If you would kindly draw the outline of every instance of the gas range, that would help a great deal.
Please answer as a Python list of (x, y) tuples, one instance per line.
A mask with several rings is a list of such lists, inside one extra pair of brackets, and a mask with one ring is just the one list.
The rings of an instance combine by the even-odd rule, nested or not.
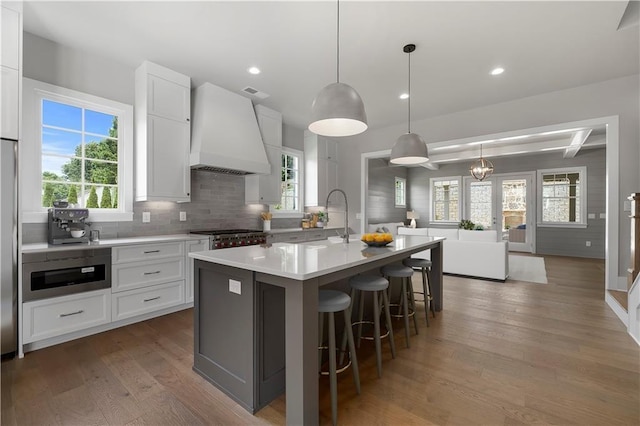
[(267, 234), (260, 230), (244, 229), (229, 229), (225, 230), (209, 230), (191, 231), (191, 234), (206, 235), (210, 236), (210, 250), (218, 249), (262, 244), (266, 243)]

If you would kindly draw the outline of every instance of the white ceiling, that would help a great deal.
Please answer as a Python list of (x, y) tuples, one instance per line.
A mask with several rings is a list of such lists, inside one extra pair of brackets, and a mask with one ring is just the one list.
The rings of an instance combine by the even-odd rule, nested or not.
[[(417, 49), (412, 55), (412, 121), (416, 120), (639, 73), (640, 54), (638, 24), (616, 30), (626, 7), (627, 1), (480, 2), (388, 1), (369, 2), (344, 0), (340, 3), (341, 25), (340, 80), (354, 86), (364, 100), (371, 129), (407, 122), (406, 102), (397, 98), (407, 88), (407, 55), (401, 49), (407, 43), (416, 43)], [(96, 2), (92, 1), (74, 2), (29, 1), (24, 3), (24, 27), (26, 31), (68, 46), (95, 53), (134, 68), (144, 60), (150, 60), (190, 76), (194, 87), (208, 81), (238, 93), (248, 85), (270, 95), (267, 99), (253, 101), (281, 111), (287, 124), (305, 129), (310, 119), (310, 104), (318, 91), (336, 79), (336, 3), (332, 1), (188, 2)], [(489, 76), (490, 70), (499, 65), (507, 70), (499, 77)], [(256, 65), (264, 72), (256, 76), (247, 73), (247, 68)]]

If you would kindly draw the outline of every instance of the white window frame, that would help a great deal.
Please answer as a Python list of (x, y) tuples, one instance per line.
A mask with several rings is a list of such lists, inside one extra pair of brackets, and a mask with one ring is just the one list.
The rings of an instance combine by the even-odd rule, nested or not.
[(43, 223), (47, 221), (47, 208), (41, 206), (42, 176), (42, 137), (41, 108), (43, 99), (118, 116), (118, 209), (90, 209), (89, 217), (91, 222), (133, 221), (133, 107), (130, 105), (27, 78), (23, 78), (23, 120), (24, 135), (20, 151), (21, 211), (21, 220), (25, 223)]
[[(548, 169), (543, 169), (537, 170), (537, 219), (537, 227), (576, 228), (587, 228), (587, 169), (585, 165), (579, 167), (572, 167)], [(575, 222), (549, 222), (543, 221), (543, 217), (542, 213), (543, 207), (543, 175), (548, 174), (554, 174), (575, 173), (579, 172), (579, 184), (580, 196), (579, 200), (580, 212), (580, 218)]]
[[(282, 155), (296, 156), (298, 159), (298, 183), (299, 187), (298, 198), (298, 209), (295, 211), (276, 210), (274, 205), (270, 205), (269, 209), (274, 218), (304, 218), (304, 191), (305, 187), (304, 180), (304, 152), (299, 150), (282, 146)], [(280, 167), (280, 174), (283, 168)]]
[[(430, 224), (458, 224), (460, 220), (460, 216), (463, 214), (462, 210), (463, 194), (464, 190), (461, 176), (453, 176), (449, 177), (438, 177), (430, 178), (429, 183), (429, 200)], [(435, 183), (440, 181), (457, 181), (458, 185), (458, 212), (459, 216), (458, 220), (435, 220), (435, 213), (434, 204), (435, 200), (433, 188)]]
[[(395, 176), (394, 181), (394, 202), (396, 208), (406, 208), (407, 179)], [(398, 191), (398, 184), (400, 181), (402, 184), (402, 193), (400, 194)], [(399, 195), (401, 195), (402, 199), (403, 203), (398, 203)]]

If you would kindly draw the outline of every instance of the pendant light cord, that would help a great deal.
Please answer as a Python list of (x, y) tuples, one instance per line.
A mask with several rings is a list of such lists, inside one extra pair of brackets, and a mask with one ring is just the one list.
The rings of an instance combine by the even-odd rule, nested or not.
[(411, 114), (411, 98), (410, 94), (411, 90), (411, 52), (409, 52), (408, 55), (409, 59), (408, 60), (408, 96), (409, 94), (408, 103), (408, 133), (411, 133), (411, 124), (410, 120)]
[(341, 1), (337, 0), (337, 35), (336, 39), (337, 49), (337, 68), (336, 72), (337, 76), (337, 81), (339, 84), (340, 80), (340, 71), (339, 73), (340, 65), (340, 2)]

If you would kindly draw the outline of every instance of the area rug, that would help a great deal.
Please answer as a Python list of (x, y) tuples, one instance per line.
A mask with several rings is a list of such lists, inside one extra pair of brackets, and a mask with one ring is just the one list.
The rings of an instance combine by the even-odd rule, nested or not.
[(548, 284), (546, 273), (544, 258), (540, 257), (509, 255), (509, 280), (521, 281), (545, 284)]

